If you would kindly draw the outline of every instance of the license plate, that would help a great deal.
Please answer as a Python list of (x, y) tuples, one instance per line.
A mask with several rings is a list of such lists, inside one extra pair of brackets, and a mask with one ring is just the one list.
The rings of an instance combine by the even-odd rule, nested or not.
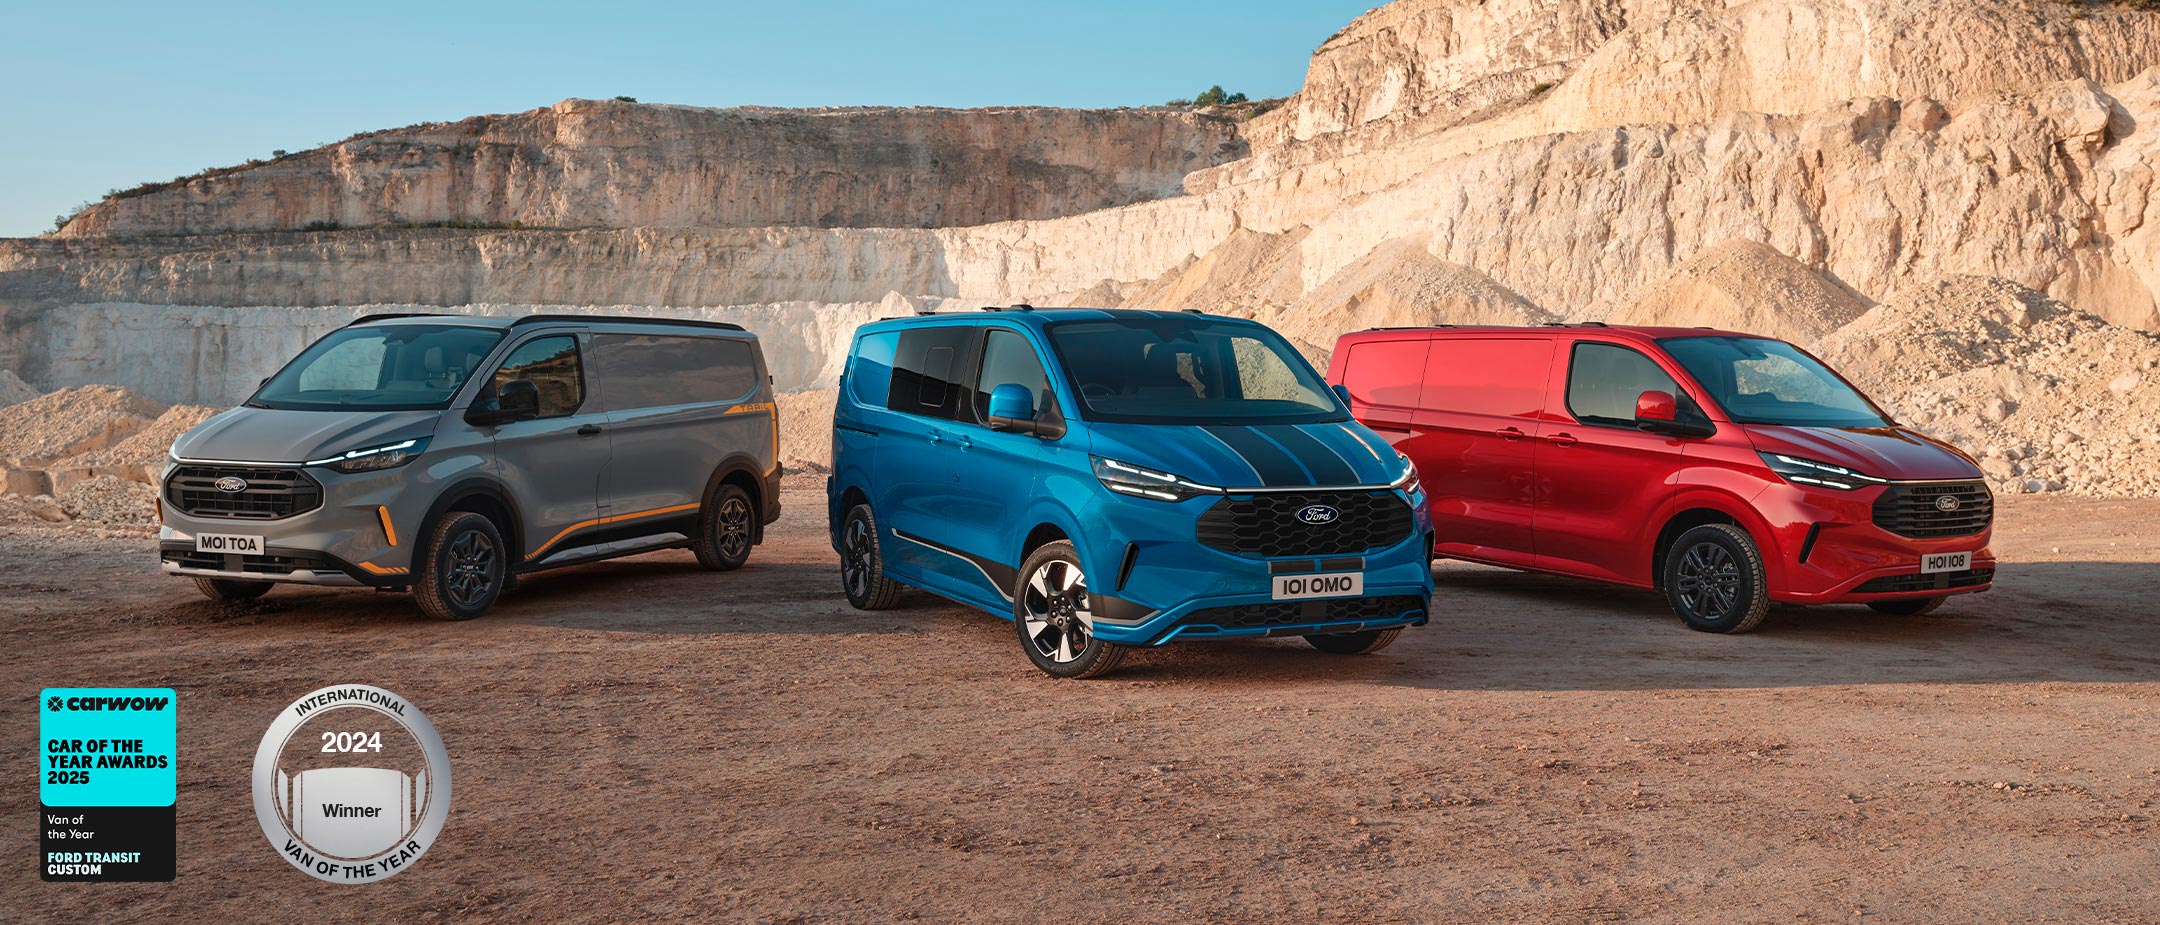
[(1287, 600), (1355, 596), (1362, 593), (1362, 572), (1291, 575), (1273, 576), (1272, 597), (1276, 600)]
[(1922, 556), (1920, 574), (1970, 570), (1972, 553), (1967, 552), (1928, 554)]
[(196, 539), (196, 548), (198, 552), (204, 552), (228, 554), (264, 554), (264, 540), (263, 536), (207, 534), (197, 534)]

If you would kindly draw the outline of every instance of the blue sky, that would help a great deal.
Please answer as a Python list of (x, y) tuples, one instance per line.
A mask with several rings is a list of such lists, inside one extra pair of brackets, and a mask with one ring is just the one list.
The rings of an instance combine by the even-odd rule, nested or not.
[(77, 1), (12, 3), (0, 21), (0, 237), (48, 231), (55, 216), (111, 190), (265, 156), (274, 149), (302, 150), (368, 130), (544, 106), (569, 97), (635, 96), (643, 101), (707, 105), (1141, 105), (1190, 96), (1214, 82), (1258, 98), (1295, 92), (1312, 49), (1378, 0), (1251, 0), (1235, 4), (988, 2), (536, 2), (194, 3)]

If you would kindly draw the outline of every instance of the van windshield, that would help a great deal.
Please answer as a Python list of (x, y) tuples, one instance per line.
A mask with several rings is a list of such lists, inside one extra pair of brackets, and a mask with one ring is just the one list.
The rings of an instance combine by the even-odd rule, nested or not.
[(1738, 423), (1810, 427), (1883, 427), (1891, 422), (1867, 399), (1814, 358), (1785, 342), (1764, 338), (1720, 336), (1690, 336), (1658, 341), (1731, 417)]
[(1108, 422), (1201, 424), (1270, 423), (1308, 423), (1347, 420), (1346, 413), (1307, 363), (1280, 337), (1261, 325), (1193, 317), (1152, 315), (1100, 320), (1058, 322), (1047, 326), (1049, 337), (1089, 419)]
[(251, 407), (292, 410), (423, 410), (444, 408), (505, 334), (501, 328), (458, 325), (399, 323), (342, 328), (320, 339), (264, 383), (246, 404)]

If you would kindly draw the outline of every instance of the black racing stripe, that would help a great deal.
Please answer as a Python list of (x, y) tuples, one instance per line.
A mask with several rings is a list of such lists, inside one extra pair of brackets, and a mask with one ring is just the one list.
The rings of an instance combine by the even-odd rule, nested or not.
[(1343, 457), (1323, 442), (1295, 425), (1280, 424), (1257, 427), (1258, 431), (1280, 445), (1303, 463), (1311, 472), (1315, 485), (1349, 485), (1358, 483), (1358, 475)]
[(1248, 426), (1203, 426), (1206, 432), (1221, 441), (1253, 468), (1260, 478), (1261, 487), (1311, 485), (1311, 476), (1294, 457)]

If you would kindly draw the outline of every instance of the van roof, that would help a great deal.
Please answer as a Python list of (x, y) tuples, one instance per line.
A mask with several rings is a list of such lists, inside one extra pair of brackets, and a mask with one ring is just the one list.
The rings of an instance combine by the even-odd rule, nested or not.
[(1058, 321), (1127, 318), (1191, 319), (1202, 318), (1213, 321), (1253, 322), (1249, 319), (1206, 313), (1195, 310), (1171, 311), (1135, 309), (1079, 307), (1038, 307), (1023, 304), (1010, 306), (988, 306), (976, 311), (924, 312), (911, 316), (881, 319), (861, 326), (867, 331), (931, 324), (977, 322), (994, 318), (1018, 322), (1037, 327)]
[(348, 326), (397, 321), (414, 321), (482, 327), (509, 328), (535, 324), (564, 323), (637, 324), (676, 327), (690, 327), (747, 334), (746, 328), (732, 323), (662, 317), (597, 314), (540, 313), (518, 316), (495, 316), (437, 313), (413, 312), (409, 313), (381, 313), (362, 316), (351, 321)]
[(1609, 325), (1598, 322), (1579, 322), (1529, 326), (1466, 326), (1391, 327), (1370, 329), (1344, 334), (1340, 341), (1388, 340), (1404, 336), (1473, 336), (1499, 334), (1555, 337), (1588, 332), (1619, 335), (1629, 340), (1655, 340), (1678, 337), (1714, 336), (1772, 339), (1762, 335), (1704, 327)]

